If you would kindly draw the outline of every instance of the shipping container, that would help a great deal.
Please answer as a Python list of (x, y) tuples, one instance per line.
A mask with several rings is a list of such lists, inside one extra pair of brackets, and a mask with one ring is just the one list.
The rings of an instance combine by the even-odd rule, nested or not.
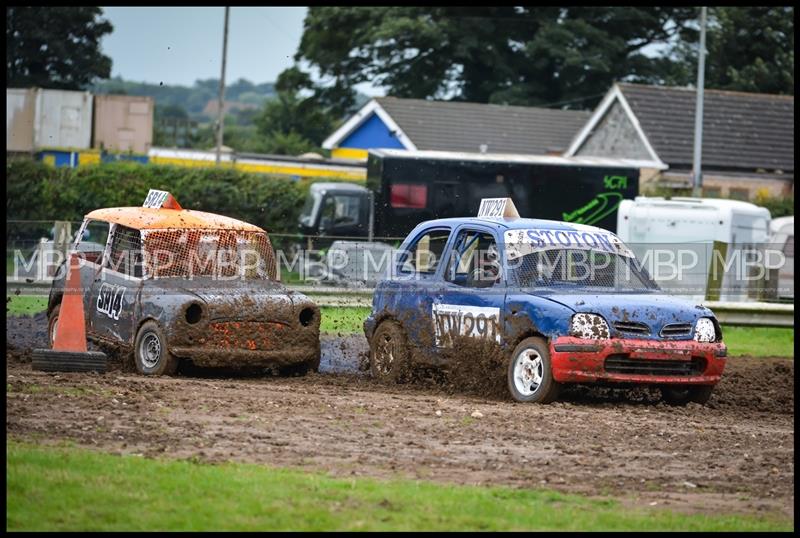
[(153, 131), (154, 102), (152, 97), (116, 95), (95, 95), (94, 100), (94, 136), (93, 147), (98, 149), (146, 154), (152, 145)]
[(45, 89), (35, 89), (36, 95), (36, 103), (34, 123), (34, 149), (54, 148), (87, 149), (91, 147), (92, 118), (92, 107), (93, 97), (89, 92), (85, 92)]
[(36, 89), (7, 89), (7, 152), (31, 152), (34, 148), (34, 125), (36, 97)]

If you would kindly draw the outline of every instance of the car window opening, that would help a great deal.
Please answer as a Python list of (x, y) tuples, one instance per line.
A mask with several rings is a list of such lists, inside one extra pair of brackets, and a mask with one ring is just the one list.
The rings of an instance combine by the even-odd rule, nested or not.
[(582, 249), (551, 249), (531, 253), (513, 261), (513, 271), (520, 286), (536, 288), (559, 287), (592, 288), (602, 291), (648, 291), (660, 289), (635, 259), (608, 252)]
[(246, 279), (261, 279), (276, 280), (276, 266), (274, 253), (268, 237), (265, 233), (236, 230), (194, 230), (165, 229), (143, 231), (146, 274), (152, 278), (180, 277), (184, 278), (205, 277), (240, 277)]

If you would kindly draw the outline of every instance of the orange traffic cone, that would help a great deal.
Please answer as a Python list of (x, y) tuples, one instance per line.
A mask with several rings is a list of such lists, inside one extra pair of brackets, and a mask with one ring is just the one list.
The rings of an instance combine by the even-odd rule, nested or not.
[(53, 349), (34, 349), (32, 355), (32, 366), (34, 370), (69, 372), (105, 372), (107, 367), (107, 356), (101, 352), (88, 351), (87, 346), (84, 311), (79, 268), (79, 262), (77, 254), (72, 254), (68, 271), (53, 345)]
[(87, 345), (85, 327), (85, 320), (78, 258), (76, 254), (72, 254), (65, 285), (53, 346), (53, 350), (79, 352), (87, 352)]

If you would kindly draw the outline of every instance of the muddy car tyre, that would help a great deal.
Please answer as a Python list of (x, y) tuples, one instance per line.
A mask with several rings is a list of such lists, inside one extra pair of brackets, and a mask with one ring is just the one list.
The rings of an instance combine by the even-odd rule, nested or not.
[(538, 337), (530, 337), (521, 341), (512, 352), (508, 367), (508, 387), (512, 397), (518, 402), (551, 403), (557, 398), (560, 386), (552, 377), (549, 346), (545, 339)]
[(401, 383), (407, 380), (410, 367), (410, 353), (406, 336), (404, 331), (399, 323), (393, 320), (385, 320), (376, 328), (370, 343), (370, 368), (372, 376), (379, 381)]
[(55, 351), (47, 349), (35, 349), (32, 354), (32, 369), (41, 371), (56, 372), (92, 372), (105, 373), (107, 370), (107, 357), (104, 353), (92, 351), (84, 352)]
[(684, 406), (691, 402), (697, 403), (703, 405), (709, 402), (714, 386), (691, 386), (687, 387), (675, 386), (661, 386), (662, 399), (669, 405), (676, 406)]
[(57, 328), (58, 319), (60, 314), (60, 303), (54, 307), (49, 316), (48, 323), (48, 332), (49, 344), (52, 349), (54, 343), (55, 337), (55, 332)]
[(147, 321), (140, 328), (137, 334), (134, 345), (134, 359), (137, 371), (145, 375), (173, 375), (177, 371), (178, 359), (169, 353), (165, 336), (159, 325), (153, 321)]

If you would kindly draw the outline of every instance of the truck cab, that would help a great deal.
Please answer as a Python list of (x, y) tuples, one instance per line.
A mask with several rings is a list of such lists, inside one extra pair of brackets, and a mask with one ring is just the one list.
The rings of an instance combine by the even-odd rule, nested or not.
[(370, 216), (370, 207), (371, 201), (370, 192), (363, 186), (345, 182), (322, 182), (312, 184), (301, 213), (299, 227), (301, 234), (309, 236), (346, 237), (350, 238), (367, 236)]

